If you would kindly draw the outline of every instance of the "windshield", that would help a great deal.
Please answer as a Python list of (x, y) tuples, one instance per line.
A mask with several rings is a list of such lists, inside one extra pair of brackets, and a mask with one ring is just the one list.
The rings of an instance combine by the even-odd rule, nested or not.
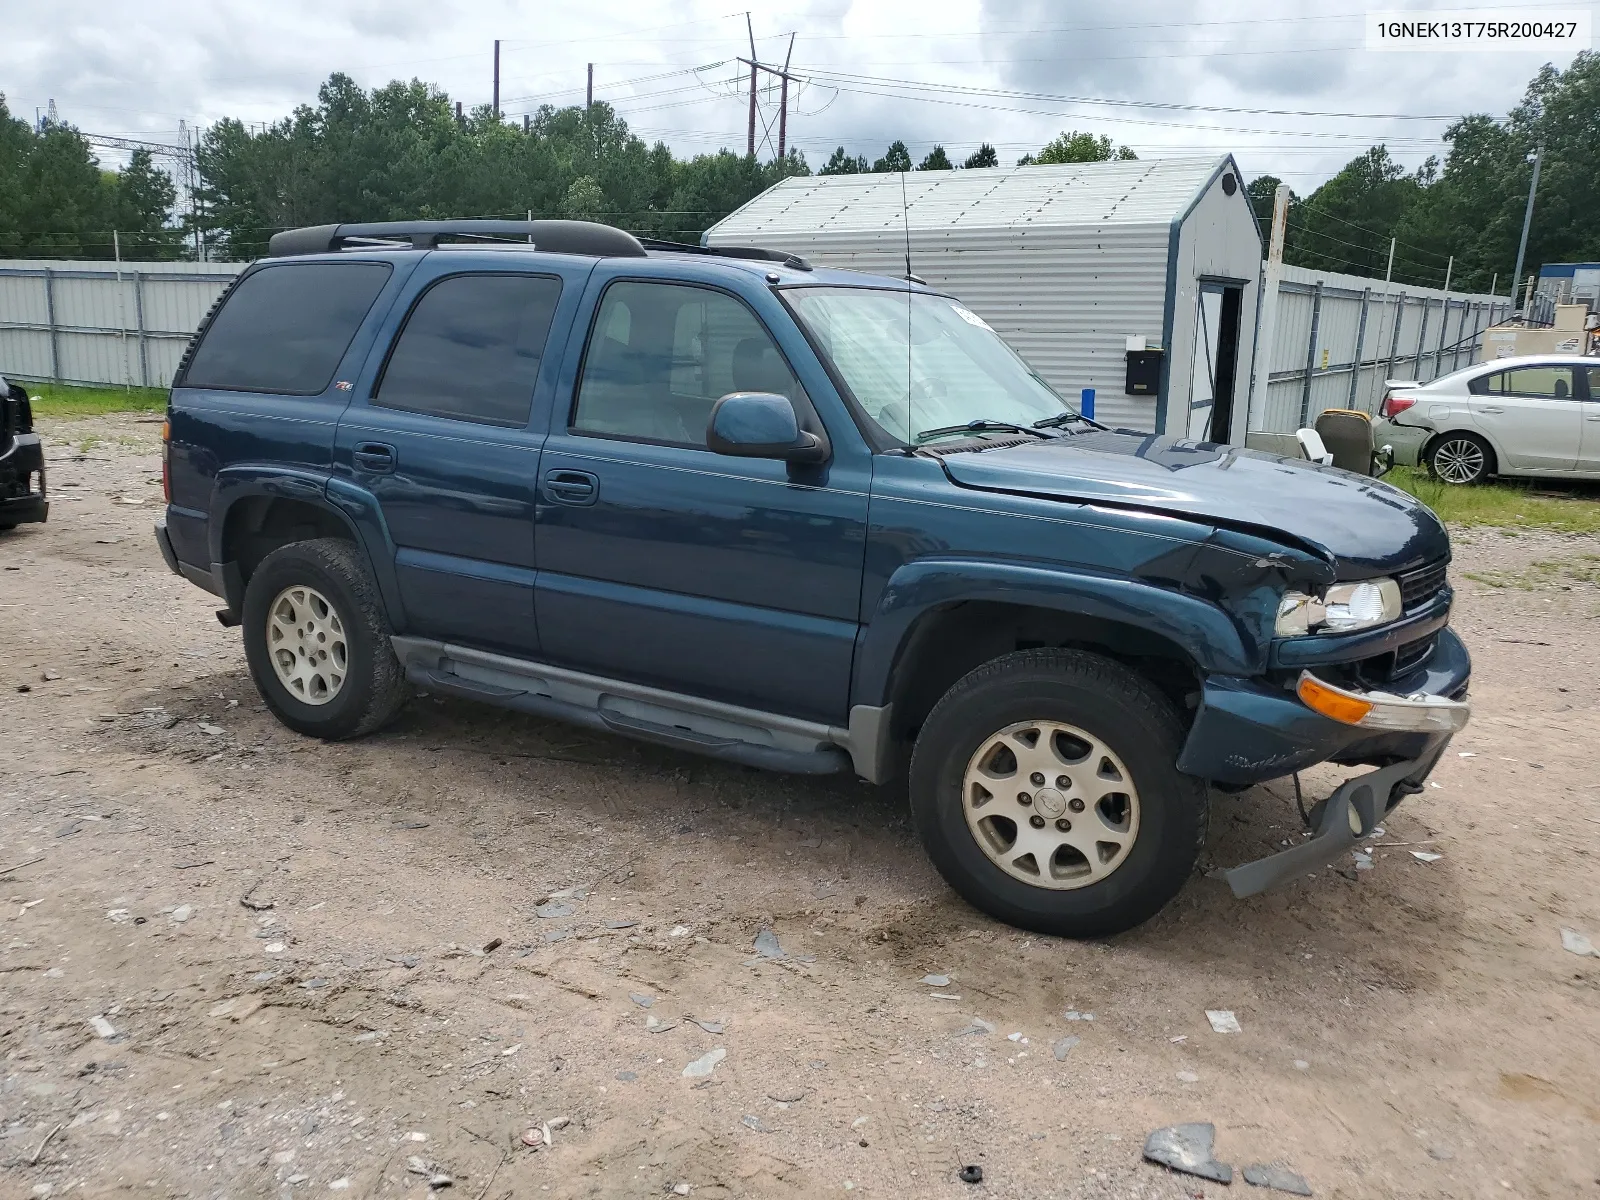
[(891, 436), (910, 445), (928, 432), (978, 421), (1025, 426), (1070, 412), (1066, 404), (983, 320), (950, 297), (866, 288), (790, 288), (783, 293), (866, 413)]

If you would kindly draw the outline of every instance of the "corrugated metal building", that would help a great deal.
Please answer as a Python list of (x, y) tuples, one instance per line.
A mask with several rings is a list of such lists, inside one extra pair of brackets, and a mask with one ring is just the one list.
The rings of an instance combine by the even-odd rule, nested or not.
[[(1262, 257), (1258, 227), (1232, 156), (907, 173), (796, 177), (782, 181), (707, 231), (707, 245), (755, 245), (787, 250), (821, 264), (899, 276), (905, 274), (908, 240), (912, 273), (957, 297), (991, 324), (1062, 394), (1074, 402), (1084, 387), (1096, 389), (1096, 418), (1111, 424), (1238, 443), (1244, 441)], [(1125, 387), (1129, 338), (1165, 350), (1158, 389), (1154, 395), (1129, 395)]]

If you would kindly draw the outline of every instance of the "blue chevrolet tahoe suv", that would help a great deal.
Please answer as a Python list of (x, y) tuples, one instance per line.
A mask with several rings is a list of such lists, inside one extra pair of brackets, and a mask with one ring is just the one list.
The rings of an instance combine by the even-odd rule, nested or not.
[(1226, 874), (1244, 896), (1333, 860), (1421, 784), (1468, 713), (1469, 655), (1449, 625), (1448, 536), (1426, 506), (1377, 480), (1242, 449), (1103, 427), (1076, 414), (973, 311), (914, 281), (824, 269), (777, 251), (648, 243), (606, 226), (571, 222), (412, 222), (289, 230), (235, 281), (199, 330), (173, 382), (165, 444), (168, 508), (156, 536), (169, 567), (222, 598), (264, 701), (289, 728), (324, 739), (358, 737), (391, 721), (416, 686), (783, 772), (852, 772), (876, 784), (906, 776), (916, 827), (941, 873), (968, 901), (1017, 926), (1073, 936), (1105, 935), (1148, 919), (1184, 885), (1206, 836), (1209, 788), (1238, 789), (1328, 761), (1363, 768), (1310, 810), (1303, 842)]

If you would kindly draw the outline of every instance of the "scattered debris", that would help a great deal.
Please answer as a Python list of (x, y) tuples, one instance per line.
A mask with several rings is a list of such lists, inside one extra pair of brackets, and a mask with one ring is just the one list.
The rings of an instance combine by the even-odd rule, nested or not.
[(690, 928), (683, 925), (676, 925), (669, 933), (669, 937), (676, 938), (680, 938), (686, 936), (690, 933)]
[(386, 961), (396, 964), (408, 969), (414, 969), (419, 965), (421, 960), (420, 956), (414, 955), (400, 955), (396, 956), (388, 956)]
[(1455, 1155), (1453, 1150), (1444, 1146), (1432, 1146), (1428, 1148), (1428, 1155), (1438, 1161), (1450, 1161), (1454, 1159)]
[(1434, 852), (1412, 850), (1410, 852), (1413, 858), (1425, 863), (1429, 863), (1441, 860), (1444, 855)]
[(1301, 1196), (1312, 1196), (1313, 1192), (1302, 1177), (1281, 1163), (1247, 1165), (1242, 1172), (1245, 1181), (1254, 1186), (1266, 1188)]
[(253, 911), (266, 911), (275, 907), (275, 902), (270, 900), (256, 900), (252, 899), (253, 894), (260, 886), (264, 882), (264, 878), (259, 878), (252, 883), (240, 897), (240, 904)]
[(1235, 1014), (1230, 1010), (1206, 1010), (1206, 1016), (1214, 1032), (1221, 1034), (1236, 1033), (1241, 1033), (1242, 1029)]
[(762, 928), (758, 933), (754, 942), (754, 947), (758, 955), (765, 958), (784, 958), (784, 953), (776, 936), (770, 928)]
[(501, 947), (504, 943), (502, 938), (496, 937), (485, 943), (481, 949), (480, 953), (486, 955)]
[(558, 919), (573, 915), (576, 911), (575, 906), (562, 900), (551, 900), (535, 907), (534, 911), (536, 916), (541, 919)]
[(1091, 1012), (1079, 1012), (1075, 1010), (1068, 1010), (1063, 1015), (1063, 1019), (1067, 1021), (1086, 1021), (1093, 1022), (1096, 1016)]
[(12, 873), (25, 867), (44, 861), (44, 856), (41, 855), (4, 868), (0, 868), (0, 880)]
[(1593, 956), (1600, 957), (1589, 937), (1575, 930), (1563, 926), (1560, 931), (1563, 949), (1581, 956)]
[(630, 999), (638, 1005), (644, 1008), (649, 1008), (653, 1006), (656, 1001), (654, 996), (637, 993), (630, 993)]
[(930, 974), (924, 976), (919, 982), (924, 985), (941, 988), (949, 986), (952, 978), (948, 975), (942, 975)]
[(197, 728), (203, 733), (209, 736), (220, 736), (225, 733), (225, 729), (217, 725), (204, 722), (197, 722)]
[(328, 987), (330, 982), (325, 978), (318, 977), (302, 981), (299, 986), (304, 989), (316, 990)]
[(932, 992), (927, 995), (930, 998), (945, 1000), (959, 1001), (962, 997), (958, 994), (936, 992)]
[(768, 1093), (768, 1099), (777, 1103), (786, 1104), (800, 1103), (809, 1093), (802, 1089), (772, 1091)]
[(704, 1032), (718, 1036), (726, 1031), (726, 1021), (713, 1021), (686, 1015), (685, 1019), (701, 1028)]
[(544, 932), (543, 936), (543, 940), (548, 943), (552, 943), (566, 940), (571, 934), (571, 930), (566, 928), (556, 928)]
[(741, 1123), (746, 1127), (754, 1131), (767, 1133), (773, 1131), (770, 1127), (765, 1124), (760, 1118), (754, 1115), (744, 1115), (741, 1119)]
[(1067, 1036), (1059, 1039), (1053, 1044), (1053, 1056), (1058, 1061), (1065, 1061), (1071, 1049), (1079, 1043), (1081, 1039), (1076, 1036)]
[(84, 825), (84, 821), (80, 819), (75, 819), (67, 822), (55, 831), (55, 837), (60, 838), (70, 836), (80, 831)]
[(117, 1031), (104, 1016), (97, 1015), (90, 1018), (88, 1023), (95, 1033), (104, 1040), (111, 1040), (117, 1037)]
[(1370, 851), (1356, 850), (1351, 852), (1356, 871), (1371, 870), (1374, 866), (1373, 860)]
[(646, 1031), (653, 1033), (661, 1033), (669, 1031), (677, 1027), (680, 1022), (674, 1021), (663, 1022), (652, 1014), (647, 1016)]
[(171, 912), (170, 919), (173, 923), (181, 924), (186, 922), (192, 917), (194, 910), (192, 905), (180, 905)]
[(281, 941), (267, 943), (263, 948), (264, 952), (271, 954), (283, 953), (286, 948), (286, 944)]
[(1027, 1040), (1020, 1031), (1015, 1031), (1007, 1035), (1007, 1040), (1021, 1044), (1027, 1044)]
[(107, 910), (106, 917), (114, 923), (121, 924), (131, 922), (133, 918), (131, 913), (128, 909), (122, 908)]
[(1211, 1155), (1215, 1137), (1215, 1126), (1210, 1123), (1188, 1123), (1158, 1129), (1149, 1134), (1143, 1152), (1144, 1159), (1173, 1170), (1225, 1184), (1231, 1184), (1233, 1173), (1230, 1165), (1216, 1161)]
[(1468, 751), (1463, 751), (1458, 753), (1458, 756), (1462, 758), (1472, 758), (1477, 757), (1476, 753)]
[(971, 1164), (961, 1167), (958, 1173), (958, 1178), (963, 1182), (970, 1184), (979, 1184), (983, 1182), (984, 1174), (982, 1165)]
[(521, 1142), (526, 1146), (537, 1149), (545, 1145), (543, 1127), (531, 1127), (524, 1130), (520, 1136)]
[(65, 1123), (58, 1123), (46, 1135), (29, 1159), (29, 1166), (37, 1164), (44, 1150), (51, 1140), (65, 1127)]
[(1199, 1077), (1197, 1073), (1188, 1070), (1178, 1071), (1176, 1076), (1179, 1081), (1187, 1083), (1194, 1083), (1199, 1081)]
[(704, 1055), (688, 1064), (682, 1071), (683, 1078), (706, 1078), (711, 1076), (716, 1067), (726, 1056), (728, 1051), (724, 1048), (718, 1047), (708, 1052)]
[(632, 1082), (637, 1081), (639, 1075), (635, 1072), (630, 1070), (618, 1070), (613, 1077), (622, 1082)]
[(430, 1188), (443, 1188), (452, 1186), (454, 1182), (452, 1175), (438, 1164), (423, 1159), (419, 1156), (411, 1156), (407, 1158), (406, 1169), (410, 1173), (426, 1177)]
[(672, 1186), (672, 1194), (679, 1196), (688, 1196), (692, 1190), (691, 1185), (686, 1182), (678, 1182)]
[(1310, 1064), (1307, 1060), (1297, 1059), (1293, 1061), (1293, 1066), (1299, 1070), (1309, 1070)]
[(636, 927), (641, 923), (635, 919), (628, 919), (626, 920), (608, 920), (604, 922), (604, 927), (609, 930), (622, 930)]
[(955, 1032), (954, 1036), (962, 1036), (974, 1034), (991, 1034), (996, 1032), (996, 1026), (992, 1023), (974, 1015), (969, 1025)]

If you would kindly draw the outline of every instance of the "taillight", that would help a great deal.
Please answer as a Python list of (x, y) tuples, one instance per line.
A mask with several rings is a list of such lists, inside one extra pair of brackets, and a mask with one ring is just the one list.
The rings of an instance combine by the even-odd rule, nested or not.
[(1392, 419), (1402, 412), (1416, 405), (1416, 399), (1412, 397), (1388, 394), (1383, 401), (1380, 410), (1382, 416)]
[(171, 435), (170, 420), (165, 420), (163, 424), (161, 433), (162, 443), (162, 487), (164, 502), (170, 505), (172, 500), (170, 478), (170, 439)]

